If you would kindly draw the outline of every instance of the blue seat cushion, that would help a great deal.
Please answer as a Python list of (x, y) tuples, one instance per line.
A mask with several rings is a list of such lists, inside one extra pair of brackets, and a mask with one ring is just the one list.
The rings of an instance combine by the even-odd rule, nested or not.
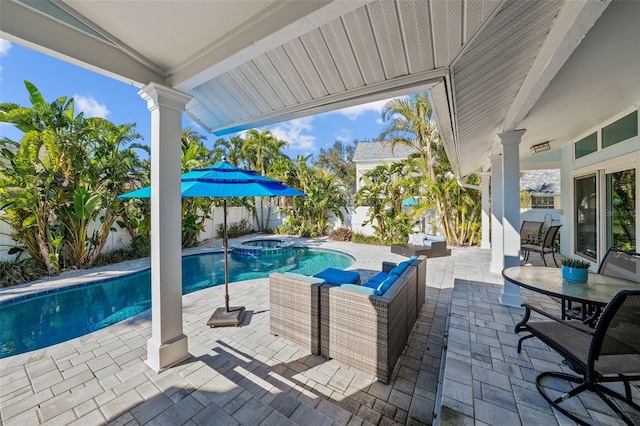
[(361, 286), (370, 288), (373, 290), (377, 289), (378, 287), (382, 281), (380, 282), (367, 281), (367, 282), (361, 284)]
[(378, 283), (378, 284), (385, 280), (390, 274), (390, 273), (383, 272), (379, 272), (374, 276), (367, 281), (373, 283)]
[(333, 268), (328, 268), (323, 271), (319, 273), (314, 275), (314, 277), (324, 279), (327, 283), (332, 284), (357, 284), (360, 280), (360, 276), (357, 272), (347, 271), (342, 270)]

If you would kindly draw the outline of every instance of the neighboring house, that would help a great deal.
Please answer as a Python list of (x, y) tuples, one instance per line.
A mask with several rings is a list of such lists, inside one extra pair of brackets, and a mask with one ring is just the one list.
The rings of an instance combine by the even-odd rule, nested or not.
[(542, 169), (540, 170), (531, 170), (523, 171), (520, 180), (520, 189), (529, 193), (530, 197), (526, 202), (526, 206), (521, 203), (521, 208), (540, 209), (560, 209), (560, 192), (561, 188), (560, 181), (560, 169)]
[(527, 170), (522, 172), (520, 179), (520, 190), (529, 193), (529, 198), (525, 200), (521, 199), (520, 219), (520, 223), (525, 220), (532, 221), (544, 222), (543, 230), (552, 225), (559, 225), (562, 223), (560, 215), (561, 195), (560, 169), (541, 169), (539, 170)]

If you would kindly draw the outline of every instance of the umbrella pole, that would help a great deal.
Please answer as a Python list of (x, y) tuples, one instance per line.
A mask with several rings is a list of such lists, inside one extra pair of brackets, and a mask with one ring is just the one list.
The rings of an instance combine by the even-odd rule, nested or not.
[(245, 313), (245, 307), (230, 307), (228, 285), (229, 281), (228, 264), (228, 244), (227, 221), (227, 201), (225, 197), (223, 200), (223, 212), (224, 210), (223, 225), (224, 229), (223, 236), (224, 258), (225, 290), (225, 306), (216, 309), (207, 322), (210, 327), (233, 326), (239, 326)]
[(228, 244), (227, 221), (227, 202), (226, 197), (223, 201), (223, 224), (224, 230), (223, 234), (224, 256), (224, 265), (225, 287), (225, 304), (226, 312), (230, 312), (229, 301), (229, 297), (228, 284), (229, 280), (228, 269)]

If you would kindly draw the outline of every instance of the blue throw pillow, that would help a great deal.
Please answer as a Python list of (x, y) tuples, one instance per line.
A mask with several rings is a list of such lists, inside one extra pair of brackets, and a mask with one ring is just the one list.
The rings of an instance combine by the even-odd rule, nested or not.
[(391, 275), (381, 283), (379, 285), (374, 291), (374, 294), (379, 296), (384, 294), (393, 284), (397, 279), (399, 277), (395, 275)]

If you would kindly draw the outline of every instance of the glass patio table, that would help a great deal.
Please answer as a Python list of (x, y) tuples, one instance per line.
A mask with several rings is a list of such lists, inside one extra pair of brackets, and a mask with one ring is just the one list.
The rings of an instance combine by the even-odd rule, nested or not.
[(632, 289), (640, 289), (640, 283), (620, 278), (589, 272), (587, 282), (579, 282), (562, 279), (562, 268), (526, 266), (504, 268), (502, 274), (505, 279), (514, 284), (532, 291), (558, 298), (563, 299), (563, 319), (565, 315), (564, 308), (567, 302), (575, 302), (600, 308), (604, 307), (619, 290)]

